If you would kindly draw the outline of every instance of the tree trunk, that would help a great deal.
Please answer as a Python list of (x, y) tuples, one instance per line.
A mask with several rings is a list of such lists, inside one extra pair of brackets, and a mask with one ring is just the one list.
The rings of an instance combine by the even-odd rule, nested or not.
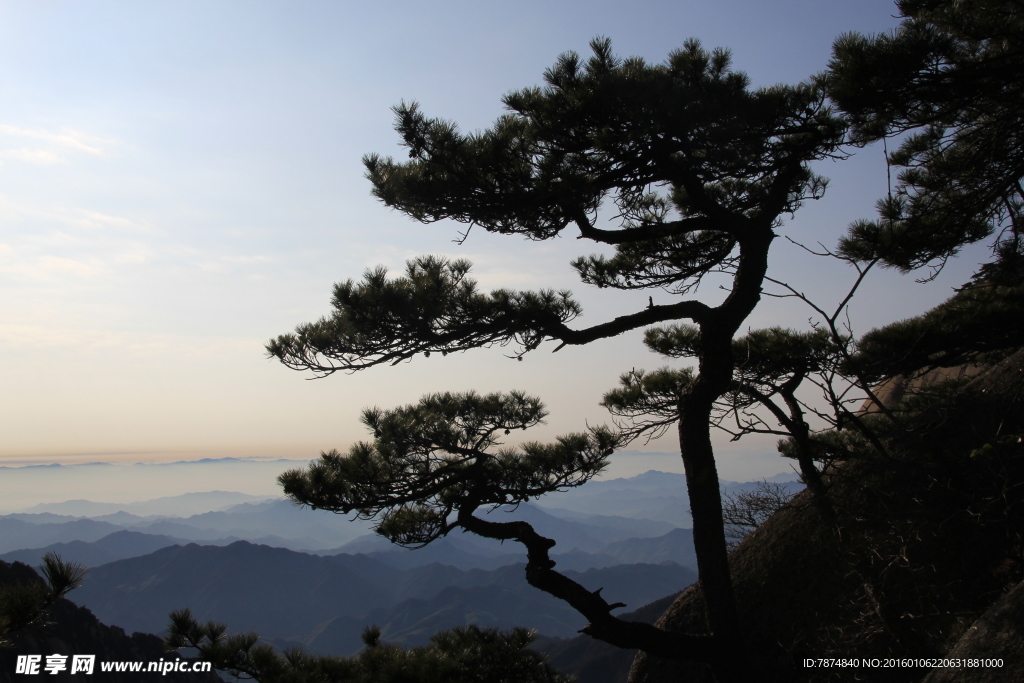
[[(700, 320), (699, 371), (696, 379), (679, 404), (679, 438), (693, 521), (693, 535), (701, 589), (705, 599), (709, 624), (719, 652), (742, 652), (738, 614), (729, 566), (718, 473), (712, 445), (710, 419), (714, 402), (729, 388), (734, 367), (731, 343), (737, 330), (759, 301), (764, 276), (767, 269), (767, 253), (774, 235), (769, 225), (758, 229), (750, 225), (750, 230), (740, 240), (740, 260), (731, 293), (722, 304)], [(738, 681), (746, 679), (740, 657), (725, 656), (712, 668), (718, 681)]]

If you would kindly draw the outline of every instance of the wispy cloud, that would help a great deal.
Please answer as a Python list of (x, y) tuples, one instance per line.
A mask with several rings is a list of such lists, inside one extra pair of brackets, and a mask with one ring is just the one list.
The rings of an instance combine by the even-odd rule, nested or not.
[(39, 149), (22, 148), (14, 149), (0, 150), (0, 159), (8, 159), (30, 163), (36, 165), (50, 165), (63, 162), (62, 158), (51, 150)]
[(192, 266), (206, 273), (217, 274), (223, 274), (245, 272), (252, 274), (254, 268), (258, 270), (260, 266), (278, 262), (278, 259), (272, 256), (263, 254), (236, 254), (222, 255), (193, 249), (189, 250), (179, 249), (178, 251), (183, 257), (187, 257)]
[(267, 255), (239, 255), (235, 256), (227, 256), (222, 258), (223, 261), (230, 264), (247, 265), (252, 265), (275, 262), (276, 259)]
[(84, 228), (91, 231), (106, 230), (116, 232), (152, 235), (160, 232), (154, 225), (145, 219), (107, 214), (87, 208), (52, 206), (39, 206), (18, 201), (0, 193), (0, 221), (12, 224), (20, 222), (32, 225), (31, 232), (38, 233), (39, 227), (45, 226), (50, 227), (58, 225), (74, 229)]
[(102, 262), (94, 258), (80, 259), (44, 254), (26, 258), (14, 258), (18, 253), (8, 245), (0, 245), (0, 273), (19, 281), (54, 282), (70, 277), (77, 278), (92, 278), (104, 274), (106, 269)]
[(48, 145), (98, 156), (105, 154), (103, 145), (110, 145), (114, 141), (68, 128), (62, 128), (54, 130), (39, 128), (25, 128), (8, 124), (0, 124), (0, 135), (18, 138), (27, 138), (42, 141)]
[(0, 162), (7, 160), (45, 166), (69, 162), (71, 156), (83, 154), (96, 157), (105, 156), (108, 148), (113, 145), (115, 141), (68, 128), (53, 129), (35, 128), (26, 128), (13, 125), (0, 123)]
[(145, 263), (155, 258), (156, 248), (146, 240), (159, 231), (147, 221), (111, 215), (81, 208), (43, 207), (15, 201), (0, 194), (0, 223), (6, 227), (5, 241), (0, 247), (0, 277), (23, 283), (51, 284), (57, 282), (71, 283), (111, 275), (111, 267)]
[(77, 209), (69, 217), (70, 222), (89, 228), (115, 228), (126, 232), (149, 233), (157, 232), (156, 228), (149, 223), (145, 221), (120, 216), (116, 216), (85, 209)]
[(19, 316), (0, 316), (0, 344), (9, 351), (21, 349), (61, 349), (83, 351), (114, 350), (126, 357), (136, 358), (221, 359), (243, 356), (257, 357), (261, 355), (265, 341), (261, 338), (235, 337), (213, 337), (137, 332), (108, 329), (92, 329), (79, 326), (56, 325), (51, 322), (30, 320), (31, 315)]

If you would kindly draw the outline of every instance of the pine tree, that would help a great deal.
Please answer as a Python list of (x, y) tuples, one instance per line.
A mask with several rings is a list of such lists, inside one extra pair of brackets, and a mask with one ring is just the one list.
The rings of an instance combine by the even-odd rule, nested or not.
[(23, 567), (29, 578), (25, 580), (12, 580), (0, 586), (0, 648), (4, 645), (8, 636), (17, 632), (44, 619), (48, 609), (58, 600), (80, 585), (89, 569), (78, 563), (66, 562), (56, 553), (47, 553), (43, 556), (41, 567), (42, 577), (35, 576), (31, 570)]
[(831, 97), (850, 119), (855, 137), (861, 144), (907, 133), (888, 161), (901, 170), (893, 193), (879, 202), (879, 219), (854, 223), (842, 246), (843, 252), (861, 259), (880, 257), (885, 264), (907, 271), (929, 265), (938, 269), (963, 246), (993, 236), (994, 261), (982, 270), (988, 278), (1002, 272), (1014, 284), (1020, 284), (1024, 253), (1021, 237), (1021, 209), (1024, 196), (1024, 88), (1020, 76), (1024, 69), (1024, 9), (1019, 2), (978, 0), (898, 0), (903, 22), (897, 31), (871, 37), (850, 33), (837, 39), (829, 69), (822, 79)]
[[(836, 380), (844, 359), (827, 331), (819, 329), (803, 333), (776, 327), (753, 331), (732, 341), (734, 364), (733, 377), (727, 390), (714, 403), (711, 414), (711, 425), (737, 440), (749, 434), (767, 434), (786, 437), (779, 445), (779, 451), (798, 462), (803, 480), (812, 491), (821, 510), (832, 515), (821, 473), (835, 458), (815, 437), (807, 421), (810, 415), (823, 419), (829, 427), (838, 427), (846, 410), (846, 396), (836, 394)], [(678, 420), (678, 402), (689, 389), (695, 377), (693, 370), (664, 367), (652, 372), (634, 369), (620, 377), (620, 387), (606, 393), (602, 403), (617, 419), (624, 436), (631, 439), (642, 436), (659, 437)], [(648, 329), (644, 339), (648, 348), (670, 358), (699, 358), (700, 329), (690, 324)], [(805, 382), (811, 382), (823, 391), (831, 410), (827, 411), (796, 394)], [(766, 420), (758, 408), (765, 408), (772, 418)]]
[(905, 21), (895, 32), (874, 36), (848, 34), (837, 39), (829, 69), (821, 81), (850, 121), (856, 140), (862, 144), (904, 134), (899, 148), (887, 157), (891, 165), (901, 169), (891, 195), (879, 201), (879, 219), (854, 223), (838, 251), (860, 262), (878, 259), (884, 264), (905, 271), (928, 267), (938, 270), (965, 245), (991, 238), (993, 256), (953, 298), (924, 315), (875, 330), (862, 338), (854, 366), (873, 381), (937, 367), (998, 359), (1024, 343), (1019, 324), (1024, 288), (1024, 247), (1021, 210), (1024, 203), (1024, 91), (1024, 8), (1018, 2), (969, 0), (899, 0), (897, 4)]
[(968, 284), (948, 300), (921, 315), (898, 321), (870, 331), (861, 338), (854, 361), (868, 377), (878, 381), (901, 374), (906, 376), (940, 367), (956, 367), (971, 364), (994, 364), (1024, 346), (1024, 333), (1020, 322), (1024, 317), (1024, 285), (1006, 286), (983, 280)]
[[(322, 375), (492, 345), (512, 345), (518, 358), (549, 340), (563, 346), (586, 344), (634, 329), (687, 319), (695, 325), (691, 348), (699, 366), (674, 405), (692, 513), (700, 582), (707, 604), (711, 635), (641, 631), (612, 617), (600, 594), (589, 594), (603, 613), (588, 628), (597, 637), (664, 656), (712, 662), (722, 677), (730, 674), (739, 626), (728, 566), (718, 476), (710, 435), (712, 412), (734, 381), (733, 338), (760, 299), (770, 247), (783, 216), (824, 191), (826, 181), (809, 170), (809, 162), (834, 154), (844, 135), (844, 124), (832, 114), (819, 88), (808, 84), (750, 90), (746, 75), (731, 70), (727, 51), (708, 52), (692, 40), (660, 66), (614, 56), (608, 40), (595, 40), (589, 61), (567, 52), (545, 74), (546, 86), (512, 92), (503, 99), (510, 112), (481, 134), (462, 134), (453, 123), (426, 117), (415, 103), (396, 107), (396, 127), (410, 156), (404, 163), (372, 154), (363, 159), (377, 198), (424, 223), (448, 218), (493, 232), (539, 240), (554, 238), (572, 227), (582, 239), (615, 247), (614, 256), (582, 256), (571, 263), (585, 284), (623, 290), (659, 288), (681, 298), (672, 304), (654, 305), (581, 330), (568, 325), (581, 311), (569, 292), (478, 291), (467, 263), (423, 256), (410, 262), (405, 274), (391, 279), (382, 267), (335, 287), (332, 315), (269, 342), (267, 351), (288, 366)], [(359, 454), (354, 451), (345, 459), (328, 453), (304, 475), (284, 480), (297, 501), (315, 505), (329, 485), (358, 489), (371, 466), (348, 479)], [(732, 277), (727, 295), (715, 306), (687, 296), (712, 272)], [(429, 534), (442, 532), (445, 507), (416, 507), (411, 498), (395, 523), (432, 521)], [(500, 469), (468, 464), (483, 477), (483, 489), (504, 490)], [(539, 471), (558, 471), (557, 451), (537, 455)], [(616, 227), (599, 221), (599, 209), (608, 205), (621, 220)]]

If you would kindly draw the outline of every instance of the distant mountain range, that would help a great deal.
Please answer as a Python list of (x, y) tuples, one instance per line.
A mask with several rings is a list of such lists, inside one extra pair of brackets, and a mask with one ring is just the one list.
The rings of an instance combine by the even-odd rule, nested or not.
[[(0, 560), (36, 565), (47, 551), (92, 568), (83, 586), (70, 596), (105, 622), (133, 631), (163, 633), (171, 610), (189, 607), (198, 619), (225, 622), (234, 632), (252, 630), (278, 647), (301, 646), (320, 653), (351, 654), (362, 648), (361, 633), (368, 624), (380, 625), (385, 640), (407, 646), (422, 644), (436, 631), (468, 623), (497, 627), (528, 626), (543, 634), (536, 647), (550, 653), (554, 663), (580, 675), (586, 681), (610, 680), (627, 670), (633, 655), (575, 635), (585, 620), (564, 603), (528, 585), (522, 569), (526, 558), (521, 546), (456, 532), (419, 550), (400, 549), (371, 532), (371, 523), (294, 506), (286, 500), (215, 491), (119, 505), (79, 500), (39, 505), (25, 512), (0, 516)], [(591, 589), (604, 588), (604, 596), (635, 608), (675, 594), (697, 579), (684, 476), (652, 471), (631, 478), (597, 482), (492, 514), (503, 521), (524, 520), (557, 543), (551, 552), (559, 570)], [(664, 609), (656, 604), (634, 618), (654, 620)], [(722, 481), (723, 490), (734, 493), (756, 485)], [(771, 479), (799, 488), (794, 476), (780, 475)]]
[[(636, 562), (660, 563), (670, 561), (685, 566), (696, 567), (690, 529), (674, 529), (657, 537), (634, 537), (602, 543), (590, 536), (594, 529), (589, 526), (557, 519), (538, 509), (522, 506), (515, 518), (527, 519), (539, 530), (560, 539), (552, 555), (560, 567), (579, 571)], [(398, 548), (378, 535), (365, 535), (336, 549), (317, 551), (318, 555), (362, 554), (392, 567), (406, 569), (437, 563), (450, 565), (460, 569), (492, 569), (527, 560), (520, 545), (491, 543), (468, 534), (454, 534), (420, 549), (412, 550)], [(17, 561), (36, 566), (47, 552), (58, 553), (63, 559), (97, 567), (115, 561), (147, 554), (168, 546), (185, 545), (195, 541), (172, 536), (150, 534), (122, 529), (92, 542), (76, 541), (54, 543), (40, 548), (22, 549), (0, 554), (0, 559), (9, 562)], [(249, 541), (275, 547), (287, 547), (288, 539), (266, 536)], [(203, 545), (224, 546), (241, 539), (229, 537), (208, 541), (201, 541)], [(580, 550), (579, 544), (592, 549), (594, 553)], [(660, 531), (663, 525), (654, 525), (650, 531)], [(574, 549), (560, 553), (563, 544)], [(40, 525), (52, 531), (53, 524)], [(29, 532), (22, 528), (19, 537)]]
[[(166, 628), (168, 612), (189, 606), (200, 621), (212, 619), (226, 623), (235, 631), (253, 630), (280, 646), (300, 644), (322, 653), (349, 654), (361, 648), (360, 633), (371, 622), (381, 626), (385, 640), (406, 645), (424, 644), (435, 631), (466, 623), (503, 627), (525, 625), (551, 636), (572, 637), (586, 621), (566, 604), (526, 584), (522, 565), (509, 565), (492, 570), (463, 570), (439, 563), (403, 570), (363, 555), (318, 556), (239, 541), (225, 547), (191, 545), (166, 547), (148, 555), (113, 562), (93, 569), (84, 585), (73, 594), (76, 602), (90, 608), (101, 620), (132, 630), (159, 633)], [(692, 570), (673, 563), (624, 565), (566, 573), (591, 590), (604, 587), (604, 596), (637, 607), (687, 586), (697, 578)]]
[(41, 548), (52, 544), (76, 541), (94, 542), (116, 531), (134, 531), (152, 535), (163, 535), (187, 541), (223, 544), (239, 539), (268, 542), (298, 549), (320, 550), (335, 547), (369, 532), (371, 524), (361, 521), (349, 521), (345, 517), (327, 512), (301, 509), (284, 499), (272, 499), (254, 503), (241, 503), (220, 511), (211, 511), (186, 517), (140, 516), (123, 511), (100, 515), (94, 518), (42, 513), (22, 513), (0, 516), (0, 553), (29, 548)]
[(654, 471), (652, 470), (634, 477), (590, 482), (583, 486), (543, 497), (536, 502), (539, 506), (554, 514), (575, 513), (589, 515), (613, 515), (627, 518), (652, 520), (667, 523), (674, 527), (692, 527), (684, 475)]
[(24, 512), (31, 513), (52, 513), (58, 515), (82, 517), (94, 517), (124, 512), (136, 516), (171, 516), (178, 517), (223, 510), (235, 505), (246, 503), (261, 502), (279, 496), (258, 496), (235, 492), (217, 491), (191, 493), (132, 503), (103, 503), (86, 500), (72, 500), (56, 503), (45, 503), (36, 505)]
[[(669, 473), (652, 470), (633, 477), (589, 482), (584, 486), (546, 496), (539, 499), (536, 504), (552, 514), (571, 520), (573, 515), (585, 515), (590, 518), (597, 516), (612, 515), (624, 518), (643, 519), (663, 522), (675, 527), (692, 527), (684, 474)], [(794, 490), (802, 489), (803, 485), (797, 483), (798, 476), (794, 471), (769, 477), (768, 482), (789, 483)], [(719, 483), (724, 491), (733, 492), (752, 489), (758, 482), (736, 482), (723, 480)], [(591, 520), (592, 524), (598, 524), (597, 520)]]
[(119, 530), (92, 542), (76, 541), (55, 543), (41, 548), (16, 550), (0, 555), (0, 560), (7, 562), (21, 562), (31, 566), (39, 566), (43, 555), (49, 552), (57, 553), (63, 560), (80, 563), (88, 567), (96, 567), (118, 560), (151, 553), (162, 548), (178, 544), (185, 545), (190, 541), (162, 535), (153, 535), (124, 530)]
[[(370, 523), (324, 512), (300, 508), (282, 499), (234, 502), (255, 497), (218, 491), (159, 499), (120, 506), (77, 501), (36, 506), (33, 512), (0, 516), (0, 559), (36, 564), (47, 550), (94, 567), (116, 560), (146, 554), (161, 547), (192, 542), (223, 546), (239, 540), (322, 554), (363, 553), (401, 569), (440, 561), (463, 569), (492, 569), (524, 559), (520, 547), (459, 532), (416, 552), (400, 549), (370, 532)], [(672, 561), (693, 566), (688, 542), (663, 541), (663, 548), (641, 556), (629, 549), (629, 540), (662, 537), (677, 527), (665, 518), (689, 519), (684, 513), (685, 486), (682, 475), (651, 471), (631, 478), (603, 481), (540, 499), (536, 504), (525, 504), (510, 512), (501, 510), (490, 513), (503, 519), (527, 520), (542, 534), (557, 540), (553, 550), (562, 566), (579, 570), (610, 566), (626, 561)], [(219, 508), (185, 516), (142, 515), (131, 512), (196, 510), (206, 507)], [(751, 487), (754, 483), (723, 482), (723, 489), (733, 493)], [(100, 512), (83, 518), (54, 511)], [(670, 498), (675, 511), (671, 516), (660, 512)], [(775, 480), (793, 479), (788, 475), (778, 475)]]

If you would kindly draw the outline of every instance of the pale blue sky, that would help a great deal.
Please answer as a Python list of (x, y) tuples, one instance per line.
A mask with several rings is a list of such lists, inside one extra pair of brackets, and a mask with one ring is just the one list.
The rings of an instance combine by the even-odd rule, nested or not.
[[(610, 36), (618, 53), (660, 61), (690, 37), (733, 49), (735, 68), (747, 71), (757, 85), (803, 80), (825, 66), (834, 36), (847, 30), (882, 31), (897, 24), (888, 1), (551, 2), (132, 2), (0, 2), (0, 384), (0, 462), (186, 459), (246, 455), (305, 458), (364, 437), (356, 419), (361, 406), (406, 404), (428, 391), (525, 389), (547, 401), (552, 417), (537, 439), (606, 420), (597, 402), (624, 369), (662, 364), (640, 347), (637, 334), (553, 355), (543, 348), (518, 365), (494, 349), (312, 382), (263, 358), (264, 341), (327, 312), (331, 284), (381, 263), (395, 269), (417, 253), (468, 256), (484, 286), (574, 288), (586, 307), (582, 326), (646, 303), (646, 295), (594, 295), (575, 283), (567, 261), (590, 247), (569, 238), (539, 244), (477, 232), (459, 248), (454, 224), (417, 225), (373, 201), (359, 159), (365, 152), (399, 153), (389, 108), (405, 98), (470, 130), (486, 126), (501, 112), (500, 95), (535, 83), (563, 50), (585, 51), (594, 35)], [(785, 232), (805, 241), (832, 242), (850, 220), (867, 215), (886, 187), (881, 152), (872, 148), (841, 164), (822, 166), (834, 182), (826, 199), (803, 210)], [(978, 259), (968, 257), (928, 288), (888, 272), (872, 282), (854, 307), (855, 322), (863, 328), (913, 314), (939, 301), (964, 280)], [(850, 276), (779, 242), (772, 266), (827, 299)], [(770, 442), (722, 447), (722, 476), (741, 480), (785, 470)], [(803, 325), (808, 312), (766, 301), (750, 323)], [(671, 451), (676, 445), (669, 439), (650, 444), (649, 451)]]

